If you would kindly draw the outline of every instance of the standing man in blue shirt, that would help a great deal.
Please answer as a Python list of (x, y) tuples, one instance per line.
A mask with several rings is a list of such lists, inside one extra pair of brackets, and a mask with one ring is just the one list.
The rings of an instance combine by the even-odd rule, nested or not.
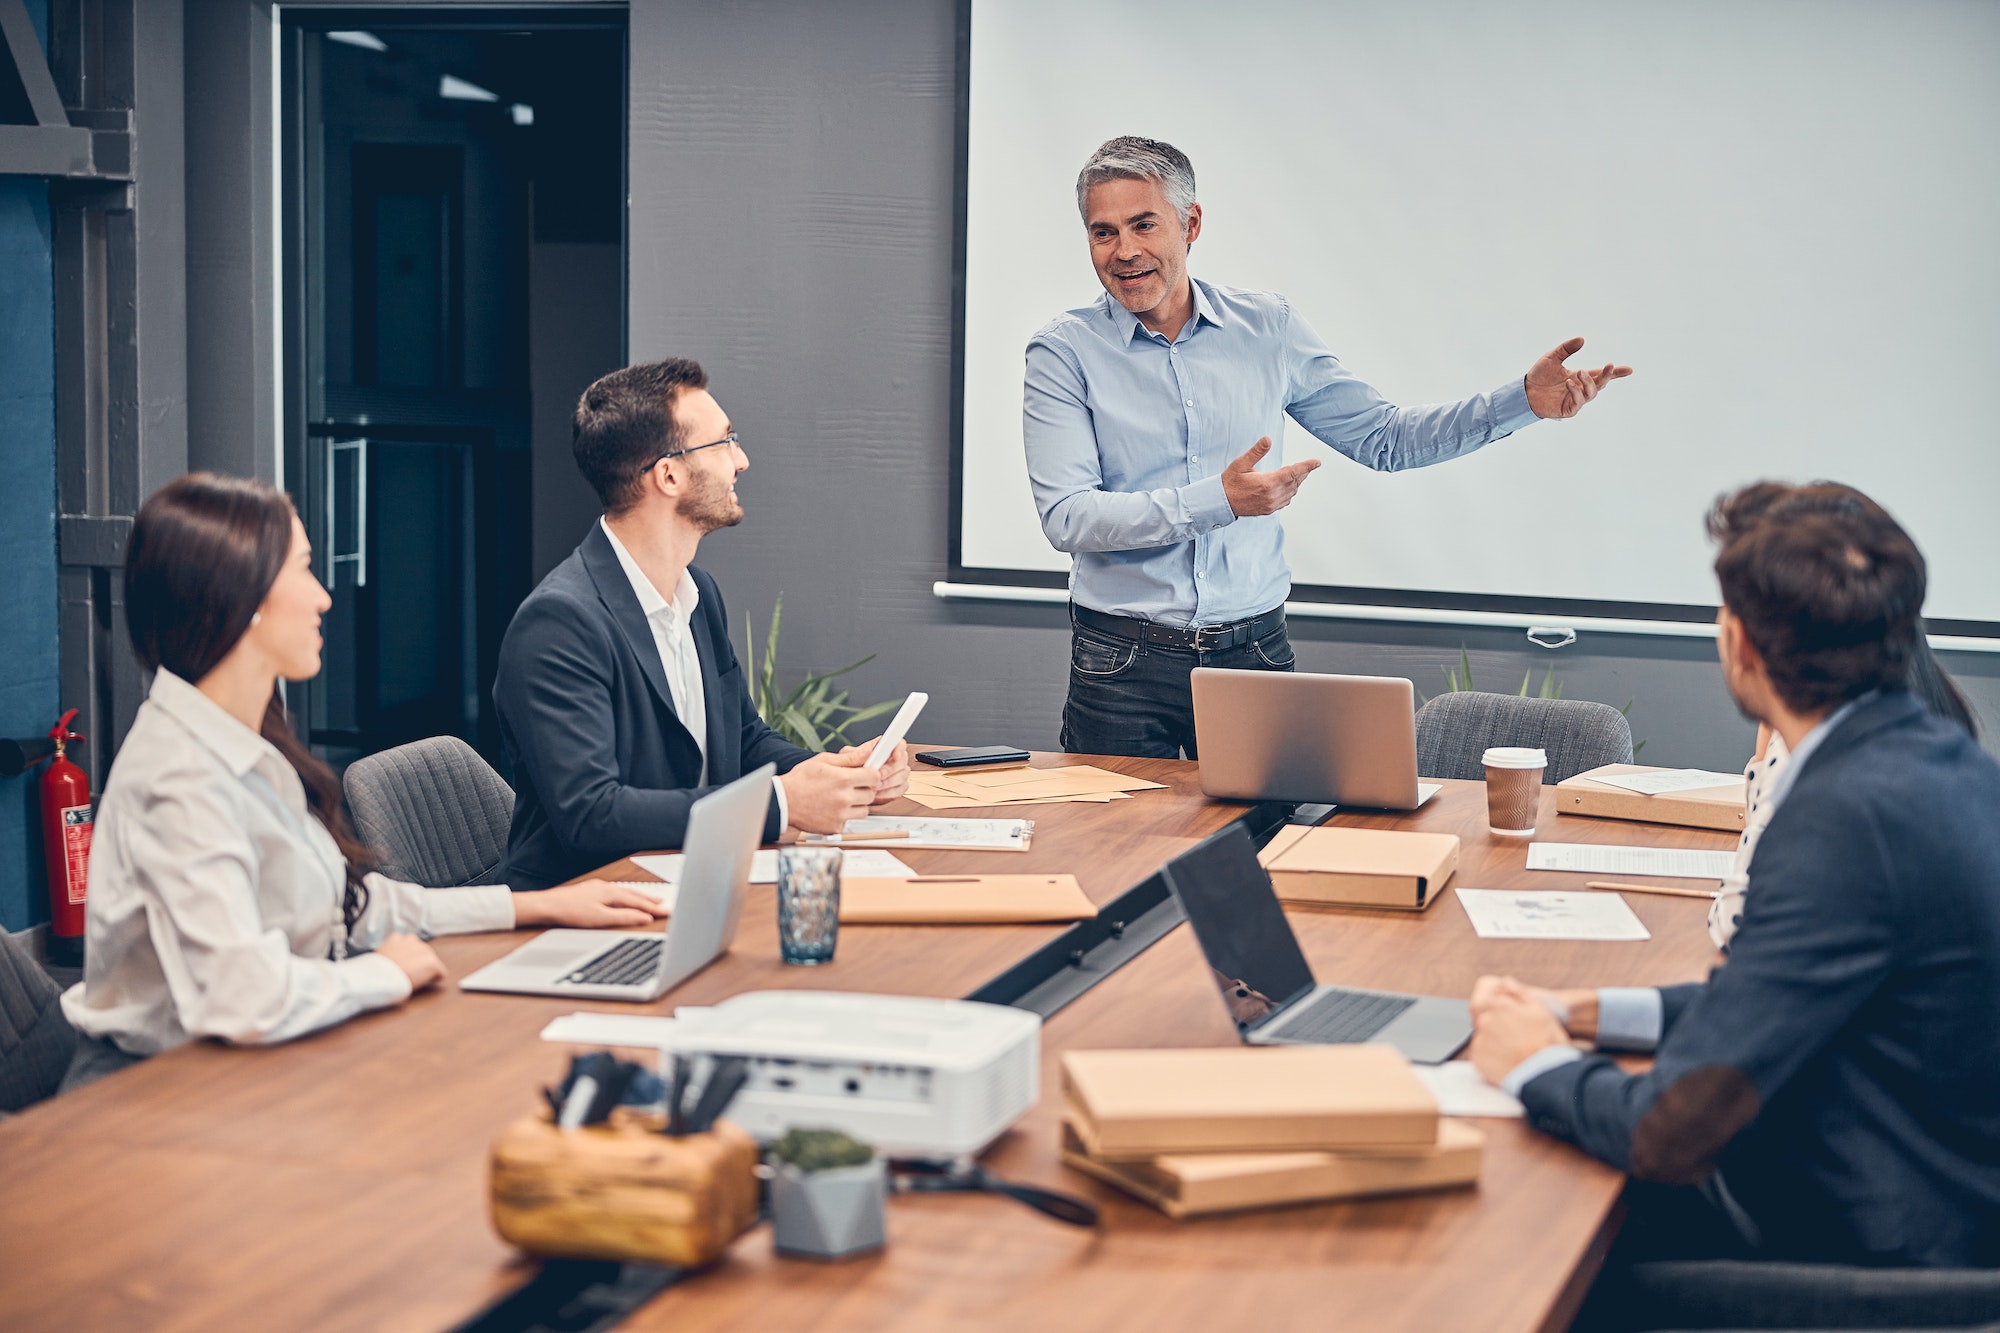
[(1189, 674), (1196, 665), (1289, 671), (1294, 663), (1281, 609), (1291, 587), (1277, 514), (1289, 504), (1317, 460), (1259, 470), (1290, 416), (1332, 448), (1375, 470), (1392, 471), (1447, 461), (1506, 435), (1540, 417), (1572, 417), (1611, 380), (1631, 374), (1629, 366), (1570, 371), (1562, 362), (1584, 345), (1573, 337), (1536, 362), (1524, 378), (1454, 404), (1400, 409), (1346, 370), (1284, 297), (1191, 280), (1186, 258), (1203, 225), (1190, 160), (1168, 143), (1122, 136), (1099, 147), (1078, 175), (1078, 202), (1105, 297), (1059, 316), (1030, 340), (1026, 355), (1024, 431), (1029, 475), (1045, 533), (1056, 548), (1072, 554), (1072, 669), (1061, 740), (1071, 752), (1157, 757), (1196, 756)]

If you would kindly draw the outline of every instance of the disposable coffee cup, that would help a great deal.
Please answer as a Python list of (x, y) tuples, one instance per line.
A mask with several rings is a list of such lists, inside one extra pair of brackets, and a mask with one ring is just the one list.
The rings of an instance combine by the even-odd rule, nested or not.
[(1497, 836), (1528, 837), (1534, 835), (1540, 802), (1540, 791), (1547, 762), (1545, 749), (1524, 747), (1495, 747), (1485, 750), (1483, 757), (1486, 779), (1490, 831)]

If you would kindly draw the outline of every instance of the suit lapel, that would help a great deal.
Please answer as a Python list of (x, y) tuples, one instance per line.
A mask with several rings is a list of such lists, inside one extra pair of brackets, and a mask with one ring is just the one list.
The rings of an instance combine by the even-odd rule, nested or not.
[(694, 639), (702, 678), (708, 743), (708, 766), (711, 782), (730, 782), (740, 775), (738, 724), (729, 705), (734, 699), (725, 699), (719, 669), (723, 657), (722, 646), (715, 641), (720, 618), (717, 614), (713, 581), (697, 577), (697, 586), (701, 591), (700, 604), (690, 626)]
[[(692, 735), (678, 717), (666, 679), (657, 641), (622, 566), (600, 524), (593, 524), (580, 549), (585, 567), (591, 577), (600, 598), (639, 664), (640, 670), (672, 724), (669, 734), (684, 752), (683, 761), (691, 760), (698, 769), (700, 752)], [(703, 662), (705, 685), (708, 666)]]

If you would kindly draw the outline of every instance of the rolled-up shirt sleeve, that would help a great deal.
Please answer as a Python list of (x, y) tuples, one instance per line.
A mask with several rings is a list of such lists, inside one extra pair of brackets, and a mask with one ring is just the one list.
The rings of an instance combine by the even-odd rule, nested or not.
[(1395, 405), (1344, 366), (1305, 319), (1286, 303), (1287, 320), (1283, 334), (1290, 366), (1291, 396), (1285, 408), (1291, 417), (1321, 441), (1347, 457), (1376, 471), (1397, 471), (1432, 465), (1465, 455), (1538, 419), (1528, 404), (1524, 379), (1517, 377), (1488, 392), (1450, 403), (1405, 407)]
[(1043, 529), (1052, 546), (1066, 553), (1135, 550), (1181, 544), (1235, 520), (1219, 475), (1203, 477), (1180, 486), (1129, 492), (1107, 491), (1083, 371), (1051, 337), (1037, 337), (1027, 348), (1023, 427), (1028, 473)]

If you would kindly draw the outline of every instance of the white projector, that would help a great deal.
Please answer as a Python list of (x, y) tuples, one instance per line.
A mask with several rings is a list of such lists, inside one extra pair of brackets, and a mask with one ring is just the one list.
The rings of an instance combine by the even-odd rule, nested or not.
[(750, 1075), (725, 1115), (761, 1140), (775, 1139), (793, 1127), (840, 1130), (890, 1156), (938, 1158), (975, 1154), (1029, 1110), (1039, 1097), (1039, 1017), (1027, 1011), (977, 1002), (869, 994), (785, 990), (742, 993), (711, 1007), (680, 1007), (662, 1053), (746, 1057)]

